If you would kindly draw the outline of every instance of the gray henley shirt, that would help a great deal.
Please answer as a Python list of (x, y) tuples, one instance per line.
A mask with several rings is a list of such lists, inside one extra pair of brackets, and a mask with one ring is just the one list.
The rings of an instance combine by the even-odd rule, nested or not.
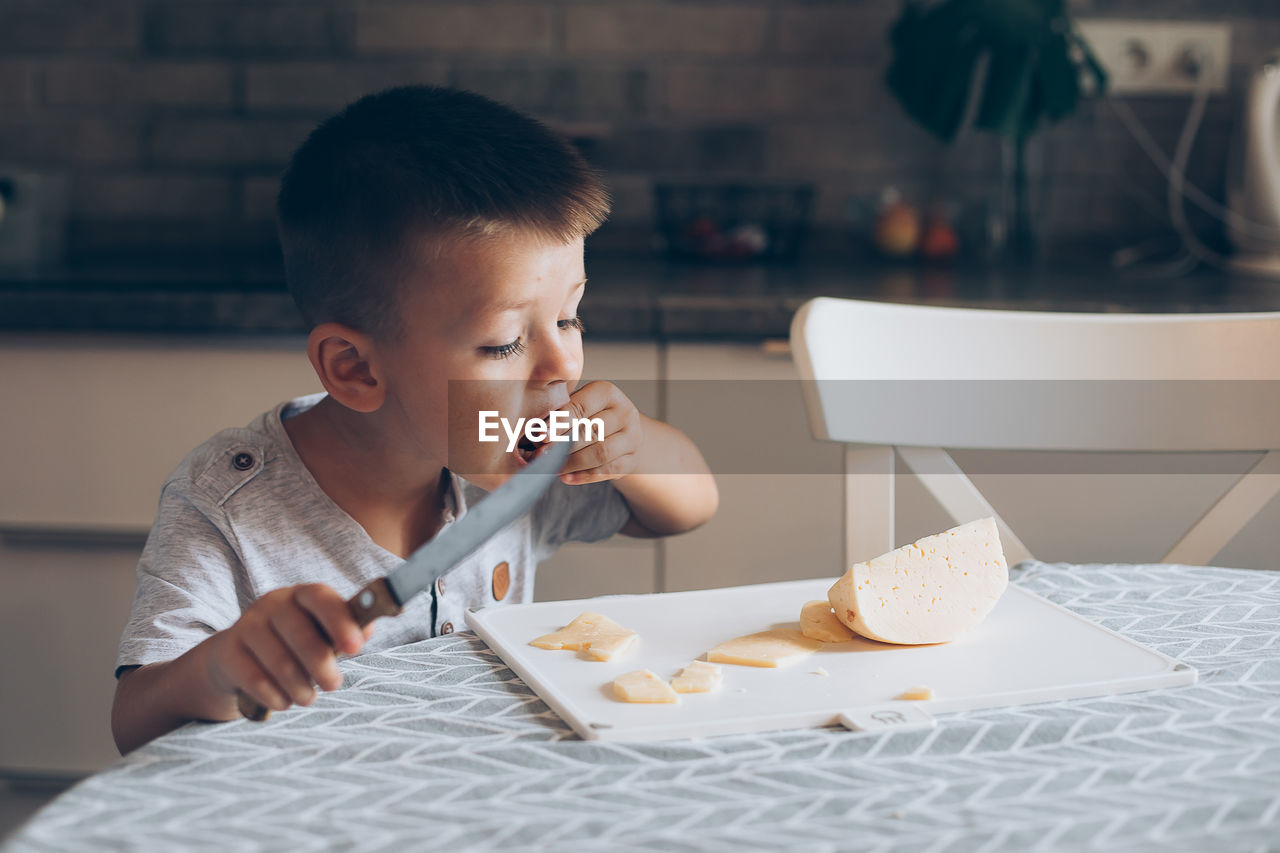
[[(217, 631), (231, 626), (254, 600), (274, 589), (313, 581), (329, 585), (345, 598), (404, 563), (402, 558), (382, 548), (320, 488), (296, 452), (282, 422), (318, 403), (323, 393), (284, 402), (242, 429), (223, 430), (189, 454), (163, 485), (156, 518), (137, 569), (137, 589), (119, 647), (116, 668), (173, 660)], [(618, 532), (631, 515), (626, 503), (612, 483), (569, 486), (556, 481), (525, 516), (508, 525), (446, 575), (435, 588), (410, 600), (399, 617), (379, 620), (363, 652), (373, 652), (466, 628), (468, 607), (531, 601), (536, 565), (567, 541), (597, 541)], [(450, 472), (444, 512), (447, 527), (487, 493)]]

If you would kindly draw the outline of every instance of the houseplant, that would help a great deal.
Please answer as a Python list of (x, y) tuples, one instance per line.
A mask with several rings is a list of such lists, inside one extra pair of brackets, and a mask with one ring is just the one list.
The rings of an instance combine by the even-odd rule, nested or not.
[(1008, 174), (1007, 251), (1011, 258), (1025, 262), (1034, 255), (1036, 239), (1030, 211), (1027, 174), (1027, 146), (1034, 133), (1046, 122), (1054, 122), (1073, 113), (1086, 86), (1099, 95), (1105, 91), (1106, 74), (1082, 37), (1073, 29), (1064, 0), (907, 0), (901, 15), (889, 31), (893, 54), (885, 84), (910, 116), (947, 144), (968, 128), (995, 133), (1006, 139), (1012, 156)]

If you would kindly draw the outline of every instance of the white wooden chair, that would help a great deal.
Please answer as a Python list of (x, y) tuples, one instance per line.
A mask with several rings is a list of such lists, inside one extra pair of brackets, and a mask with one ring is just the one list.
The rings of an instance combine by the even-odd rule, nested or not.
[(801, 306), (791, 325), (792, 350), (803, 385), (809, 425), (815, 437), (845, 443), (845, 565), (897, 547), (894, 537), (894, 450), (956, 523), (990, 515), (996, 517), (1010, 565), (1032, 554), (944, 449), (1075, 451), (1248, 451), (1265, 453), (1164, 555), (1163, 562), (1206, 564), (1280, 491), (1280, 313), (1224, 314), (1086, 314), (968, 309), (818, 298)]

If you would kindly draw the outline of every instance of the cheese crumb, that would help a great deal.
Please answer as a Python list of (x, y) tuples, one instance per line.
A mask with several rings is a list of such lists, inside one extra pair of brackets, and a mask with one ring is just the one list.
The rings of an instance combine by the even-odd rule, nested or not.
[(637, 636), (635, 632), (620, 625), (605, 616), (590, 612), (583, 612), (568, 625), (558, 631), (533, 639), (529, 644), (539, 648), (555, 650), (562, 649), (583, 652), (595, 660), (610, 661), (632, 646)]
[(933, 690), (929, 687), (925, 686), (914, 686), (904, 691), (895, 699), (904, 700), (912, 700), (917, 701), (930, 700), (934, 698)]
[(812, 674), (823, 676), (829, 676), (829, 672), (822, 667), (818, 667)]

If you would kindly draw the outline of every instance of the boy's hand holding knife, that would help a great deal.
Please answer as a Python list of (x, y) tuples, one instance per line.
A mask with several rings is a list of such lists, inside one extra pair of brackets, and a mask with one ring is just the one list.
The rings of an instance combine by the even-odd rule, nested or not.
[(211, 681), (228, 691), (235, 690), (241, 714), (251, 720), (265, 720), (272, 709), (282, 710), (292, 704), (308, 705), (315, 698), (314, 684), (327, 691), (342, 686), (334, 652), (354, 655), (372, 633), (371, 622), (382, 616), (395, 616), (409, 599), (428, 587), (502, 528), (526, 512), (558, 476), (571, 452), (570, 442), (549, 442), (527, 467), (514, 474), (509, 481), (474, 506), (462, 518), (418, 549), (405, 563), (385, 577), (372, 581), (346, 602), (330, 587), (314, 583), (270, 592), (254, 603), (232, 627), (221, 633), (211, 659)]

